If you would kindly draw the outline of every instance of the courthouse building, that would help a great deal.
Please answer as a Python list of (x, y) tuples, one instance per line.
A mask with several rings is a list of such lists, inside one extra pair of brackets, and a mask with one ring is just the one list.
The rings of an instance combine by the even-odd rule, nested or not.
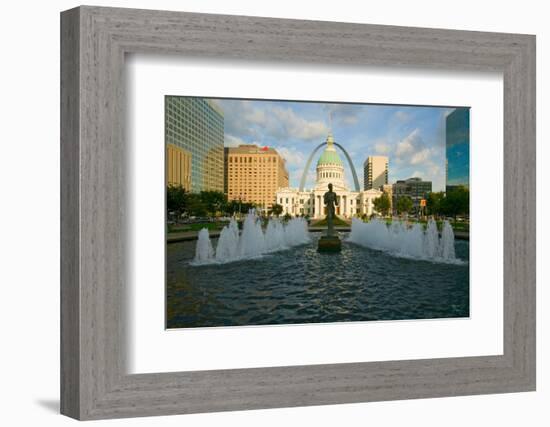
[[(288, 188), (280, 188), (276, 195), (277, 203), (283, 206), (283, 214), (288, 214), (292, 216), (298, 216), (305, 215), (315, 219), (323, 219), (326, 215), (326, 209), (324, 205), (323, 196), (328, 190), (328, 183), (333, 184), (333, 191), (337, 194), (338, 202), (336, 213), (339, 217), (348, 218), (365, 214), (370, 215), (374, 212), (373, 201), (382, 195), (382, 192), (376, 189), (372, 189), (361, 191), (357, 188), (351, 191), (344, 179), (344, 165), (335, 147), (335, 140), (330, 132), (325, 142), (326, 147), (316, 163), (316, 180), (314, 188), (307, 190)], [(348, 159), (349, 167), (354, 168), (346, 152), (344, 151)], [(309, 171), (304, 170), (304, 175)]]

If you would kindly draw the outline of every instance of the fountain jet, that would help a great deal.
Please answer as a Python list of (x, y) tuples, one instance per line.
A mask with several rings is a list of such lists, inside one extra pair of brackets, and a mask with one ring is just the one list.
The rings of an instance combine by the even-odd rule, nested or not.
[(221, 231), (215, 252), (213, 249), (207, 228), (202, 229), (199, 233), (193, 265), (200, 265), (218, 263), (225, 263), (254, 258), (273, 252), (290, 249), (292, 247), (308, 243), (310, 241), (307, 222), (304, 218), (292, 218), (285, 225), (277, 218), (270, 219), (264, 232), (262, 228), (261, 221), (253, 210), (247, 214), (243, 223), (243, 231), (239, 233), (237, 222), (233, 219)]
[(444, 221), (440, 238), (435, 220), (429, 219), (425, 231), (419, 222), (408, 227), (404, 222), (394, 219), (389, 227), (383, 220), (375, 219), (367, 223), (353, 217), (351, 231), (347, 241), (363, 246), (387, 252), (395, 256), (407, 258), (427, 260), (446, 263), (461, 263), (462, 261), (456, 258), (454, 246), (454, 234), (449, 221)]

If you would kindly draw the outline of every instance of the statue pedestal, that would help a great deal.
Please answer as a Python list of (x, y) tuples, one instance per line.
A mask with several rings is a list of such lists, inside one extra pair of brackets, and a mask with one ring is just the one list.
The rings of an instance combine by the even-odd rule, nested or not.
[(335, 235), (333, 236), (329, 236), (323, 235), (318, 242), (318, 252), (341, 252), (341, 241), (339, 237)]

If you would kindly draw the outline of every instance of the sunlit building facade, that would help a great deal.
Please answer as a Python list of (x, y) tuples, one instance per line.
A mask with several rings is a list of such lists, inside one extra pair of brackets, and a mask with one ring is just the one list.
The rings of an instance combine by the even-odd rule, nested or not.
[(176, 145), (172, 144), (166, 144), (166, 177), (168, 186), (180, 186), (189, 192), (192, 190), (191, 185), (191, 153)]
[(376, 189), (379, 190), (384, 185), (388, 184), (388, 177), (389, 161), (387, 156), (369, 156), (364, 163), (363, 167), (364, 171), (364, 190)]
[[(190, 189), (194, 192), (199, 192), (205, 190), (224, 191), (224, 118), (223, 113), (213, 101), (207, 99), (194, 97), (165, 96), (165, 140), (167, 147), (174, 146), (185, 151), (190, 158)], [(169, 181), (170, 163), (170, 158), (167, 158), (167, 181)], [(167, 156), (170, 157), (170, 150)]]
[(289, 183), (289, 175), (284, 160), (275, 149), (267, 147), (261, 147), (252, 144), (235, 147), (226, 147), (224, 156), (225, 192), (229, 200), (240, 200), (244, 202), (256, 204), (261, 209), (268, 211), (275, 202), (277, 188), (287, 187)]

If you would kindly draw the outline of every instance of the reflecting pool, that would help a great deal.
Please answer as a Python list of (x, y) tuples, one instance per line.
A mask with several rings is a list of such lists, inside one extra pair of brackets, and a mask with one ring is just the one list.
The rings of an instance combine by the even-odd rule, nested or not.
[[(175, 328), (312, 323), (358, 321), (469, 317), (469, 242), (456, 240), (454, 244), (456, 258), (463, 262), (445, 263), (395, 256), (387, 251), (374, 249), (350, 242), (346, 233), (340, 233), (343, 240), (342, 251), (336, 254), (317, 253), (317, 243), (320, 233), (309, 233), (309, 242), (283, 250), (265, 254), (257, 258), (219, 264), (195, 265), (196, 241), (167, 244), (167, 328)], [(217, 238), (211, 241), (216, 246)]]

